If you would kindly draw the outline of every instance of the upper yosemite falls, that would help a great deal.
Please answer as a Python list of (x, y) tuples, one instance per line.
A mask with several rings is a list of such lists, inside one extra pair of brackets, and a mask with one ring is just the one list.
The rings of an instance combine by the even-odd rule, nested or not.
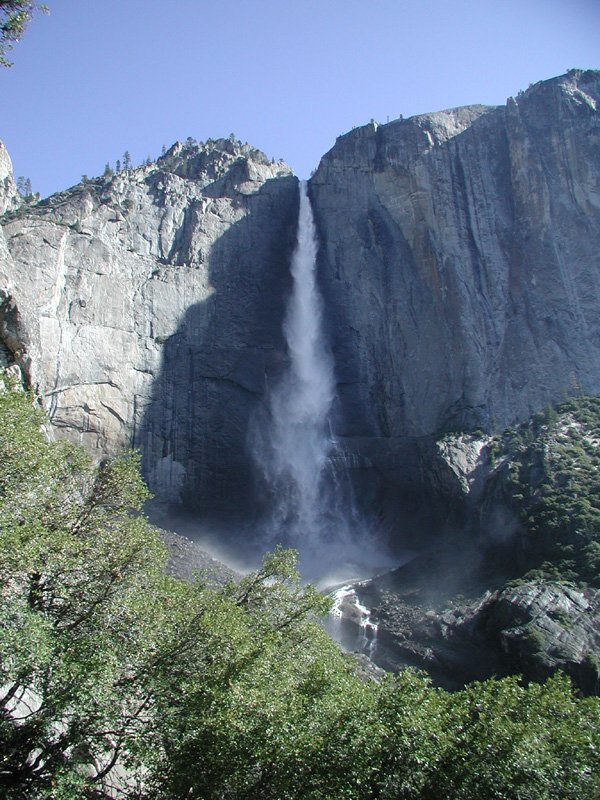
[[(456, 594), (458, 565), (475, 569), (488, 551), (517, 553), (525, 566), (530, 552), (506, 483), (511, 456), (496, 457), (490, 443), (494, 435), (569, 397), (600, 392), (600, 71), (570, 70), (566, 75), (538, 83), (498, 107), (476, 105), (359, 127), (339, 137), (301, 193), (292, 170), (232, 136), (199, 144), (175, 144), (155, 162), (87, 181), (44, 200), (27, 202), (18, 195), (7, 150), (0, 149), (0, 366), (16, 365), (44, 402), (58, 435), (82, 444), (98, 459), (132, 446), (141, 450), (144, 474), (162, 522), (185, 517), (188, 531), (208, 529), (246, 552), (281, 540), (302, 550), (307, 541), (313, 566), (325, 549), (324, 570), (349, 562), (382, 566), (409, 553), (430, 558), (432, 581)], [(478, 677), (500, 670), (502, 653), (519, 653), (519, 635), (502, 639), (518, 605), (522, 627), (534, 606), (543, 617), (556, 602), (578, 618), (581, 653), (571, 638), (554, 660), (585, 684), (592, 673), (576, 672), (586, 647), (600, 649), (586, 625), (590, 614), (600, 614), (597, 595), (512, 589), (513, 595), (485, 595), (481, 574), (475, 582), (482, 594), (425, 637), (427, 644), (397, 645), (413, 635), (384, 598), (398, 589), (381, 577), (363, 587), (366, 606), (380, 605), (378, 644), (383, 665), (426, 664), (433, 647), (436, 675)], [(487, 660), (472, 656), (478, 640), (499, 651)], [(417, 558), (410, 578), (421, 585), (429, 567)]]

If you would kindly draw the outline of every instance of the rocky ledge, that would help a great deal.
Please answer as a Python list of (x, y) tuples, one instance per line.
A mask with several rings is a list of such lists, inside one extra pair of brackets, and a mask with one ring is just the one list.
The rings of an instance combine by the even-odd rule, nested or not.
[[(521, 673), (526, 680), (542, 681), (559, 669), (569, 674), (574, 682), (585, 694), (598, 694), (600, 690), (600, 590), (580, 589), (566, 583), (538, 580), (515, 582), (496, 589), (478, 592), (474, 583), (464, 582), (468, 598), (460, 594), (444, 598), (444, 573), (449, 564), (443, 557), (428, 556), (371, 581), (354, 586), (361, 603), (370, 608), (370, 618), (377, 626), (377, 645), (371, 656), (376, 665), (394, 671), (411, 667), (426, 670), (437, 685), (456, 690), (470, 681)], [(346, 630), (353, 625), (352, 618), (345, 620)], [(432, 592), (433, 584), (441, 591)]]

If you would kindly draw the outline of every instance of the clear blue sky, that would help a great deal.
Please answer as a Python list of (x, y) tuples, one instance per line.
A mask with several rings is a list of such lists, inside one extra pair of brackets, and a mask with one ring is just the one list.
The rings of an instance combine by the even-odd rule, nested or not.
[(300, 177), (307, 177), (338, 136), (357, 125), (472, 103), (501, 104), (531, 83), (558, 75), (573, 67), (600, 68), (600, 0), (45, 0), (52, 13), (36, 17), (13, 53), (14, 67), (0, 71), (1, 112), (0, 135), (12, 158), (16, 175), (31, 177), (33, 188), (44, 196), (78, 182), (82, 174), (97, 175), (129, 149), (135, 164), (188, 136), (201, 140), (234, 134), (278, 159), (283, 158)]

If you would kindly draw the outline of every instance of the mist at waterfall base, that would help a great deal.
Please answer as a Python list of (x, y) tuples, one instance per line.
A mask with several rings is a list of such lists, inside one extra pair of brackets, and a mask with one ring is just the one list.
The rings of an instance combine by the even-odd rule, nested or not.
[(306, 183), (300, 183), (300, 205), (296, 245), (291, 264), (293, 286), (287, 308), (283, 329), (289, 353), (289, 366), (280, 380), (268, 393), (266, 403), (255, 416), (250, 427), (249, 443), (258, 472), (266, 487), (270, 502), (270, 512), (261, 532), (261, 543), (267, 548), (280, 544), (299, 550), (299, 564), (303, 577), (313, 579), (337, 572), (340, 579), (388, 562), (372, 530), (357, 510), (349, 477), (340, 465), (344, 463), (343, 455), (330, 430), (330, 414), (335, 398), (335, 381), (333, 357), (323, 334), (323, 303), (316, 280), (318, 241)]

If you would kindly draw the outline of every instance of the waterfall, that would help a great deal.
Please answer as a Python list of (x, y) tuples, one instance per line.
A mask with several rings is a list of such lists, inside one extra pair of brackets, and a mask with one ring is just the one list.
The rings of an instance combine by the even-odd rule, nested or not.
[(378, 624), (372, 620), (370, 610), (361, 603), (353, 585), (344, 585), (330, 594), (333, 601), (325, 626), (332, 638), (336, 641), (348, 652), (358, 652), (368, 656), (371, 661), (374, 657), (377, 649), (378, 631)]
[(289, 353), (289, 365), (281, 380), (271, 391), (268, 400), (268, 421), (263, 421), (254, 442), (254, 454), (274, 498), (269, 538), (281, 540), (306, 552), (307, 548), (315, 550), (321, 545), (332, 522), (327, 518), (331, 509), (326, 507), (327, 483), (324, 478), (331, 442), (328, 426), (328, 417), (335, 395), (333, 360), (323, 334), (323, 303), (316, 281), (316, 267), (318, 246), (314, 219), (305, 181), (300, 183), (300, 205), (296, 245), (291, 262), (292, 290), (283, 325), (283, 330)]
[(297, 240), (291, 263), (292, 288), (283, 325), (283, 331), (289, 354), (289, 365), (278, 383), (267, 394), (267, 405), (255, 418), (251, 436), (252, 452), (271, 496), (271, 509), (264, 542), (268, 546), (280, 543), (299, 549), (301, 568), (305, 577), (323, 576), (329, 569), (364, 563), (379, 550), (356, 510), (343, 456), (330, 429), (329, 416), (335, 396), (335, 382), (333, 358), (323, 333), (323, 302), (316, 279), (318, 243), (313, 214), (305, 182), (301, 182)]
[(335, 385), (332, 358), (325, 344), (322, 329), (322, 301), (316, 282), (317, 239), (313, 216), (305, 181), (300, 184), (300, 206), (297, 241), (291, 264), (293, 288), (284, 323), (284, 332), (290, 355), (289, 370), (271, 398), (272, 428), (272, 441), (275, 458), (273, 463), (275, 482), (288, 484), (285, 513), (293, 516), (293, 526), (312, 540), (320, 531), (322, 475), (330, 446), (327, 431), (327, 417), (333, 401)]

